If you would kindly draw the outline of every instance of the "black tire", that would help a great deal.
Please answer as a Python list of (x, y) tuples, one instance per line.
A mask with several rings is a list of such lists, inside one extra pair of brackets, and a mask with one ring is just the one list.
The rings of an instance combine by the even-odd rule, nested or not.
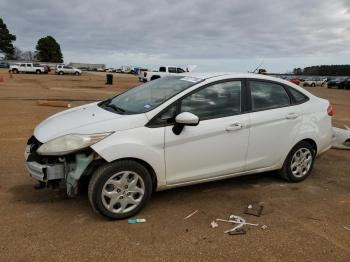
[(315, 87), (316, 85), (317, 84), (313, 83), (312, 82), (311, 87)]
[(12, 69), (12, 71), (14, 74), (18, 74), (19, 70), (18, 72), (18, 69)]
[(79, 72), (75, 72), (74, 75), (79, 76), (81, 74)]
[(59, 74), (60, 75), (64, 75), (64, 72), (63, 71), (59, 71), (58, 75)]
[(36, 70), (36, 74), (41, 74), (41, 71), (40, 70)]
[[(316, 153), (315, 150), (311, 144), (305, 141), (301, 141), (292, 148), (287, 157), (284, 163), (282, 168), (279, 172), (280, 176), (285, 180), (289, 182), (300, 182), (307, 178), (310, 174), (313, 168)], [(303, 175), (301, 176), (297, 176), (293, 174), (292, 169), (292, 165), (293, 157), (297, 151), (302, 149), (306, 149), (310, 151), (312, 160), (311, 165), (307, 172)]]
[[(149, 200), (151, 196), (152, 192), (152, 181), (151, 176), (146, 168), (141, 164), (135, 161), (129, 160), (122, 160), (111, 163), (108, 163), (103, 165), (96, 170), (93, 174), (89, 183), (88, 191), (88, 195), (90, 203), (94, 211), (106, 217), (114, 220), (123, 219), (133, 216), (139, 212), (145, 205)], [(101, 194), (104, 187), (107, 181), (113, 176), (118, 173), (124, 171), (130, 171), (136, 173), (143, 181), (144, 189), (144, 193), (140, 202), (135, 208), (128, 212), (124, 213), (114, 213), (109, 210), (104, 206)]]

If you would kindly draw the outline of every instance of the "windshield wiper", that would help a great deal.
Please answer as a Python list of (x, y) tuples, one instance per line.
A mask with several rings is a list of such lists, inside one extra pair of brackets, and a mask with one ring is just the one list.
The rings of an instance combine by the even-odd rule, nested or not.
[(119, 113), (125, 114), (123, 113), (127, 112), (123, 109), (113, 104), (109, 103), (109, 104), (104, 105), (109, 108), (111, 108), (115, 111)]

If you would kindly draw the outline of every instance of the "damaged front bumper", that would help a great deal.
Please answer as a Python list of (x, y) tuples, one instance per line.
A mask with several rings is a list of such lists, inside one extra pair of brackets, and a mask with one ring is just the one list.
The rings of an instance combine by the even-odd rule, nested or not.
[(64, 165), (62, 164), (48, 165), (44, 165), (37, 162), (30, 162), (26, 161), (26, 167), (28, 172), (31, 177), (39, 181), (44, 182), (51, 180), (65, 179), (65, 172)]
[(43, 187), (52, 185), (65, 184), (67, 191), (67, 195), (71, 197), (75, 196), (78, 192), (78, 182), (80, 178), (85, 172), (92, 161), (99, 158), (91, 149), (87, 149), (83, 152), (79, 152), (65, 156), (58, 157), (54, 156), (44, 156), (38, 155), (36, 151), (40, 147), (41, 143), (33, 136), (28, 141), (25, 152), (26, 167), (28, 172), (31, 177), (40, 182)]

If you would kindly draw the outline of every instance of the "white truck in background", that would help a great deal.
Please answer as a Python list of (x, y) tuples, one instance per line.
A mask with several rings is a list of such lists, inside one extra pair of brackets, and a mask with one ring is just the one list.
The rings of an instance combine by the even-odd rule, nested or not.
[(186, 69), (180, 68), (182, 67), (170, 66), (161, 66), (158, 71), (150, 71), (142, 72), (143, 76), (141, 76), (142, 80), (142, 82), (147, 82), (152, 81), (159, 78), (170, 75), (177, 74), (185, 73), (193, 71), (193, 69), (197, 66), (186, 67)]
[(10, 70), (15, 74), (20, 73), (37, 73), (35, 74), (47, 73), (47, 69), (45, 67), (38, 64), (28, 63), (19, 63), (10, 66)]

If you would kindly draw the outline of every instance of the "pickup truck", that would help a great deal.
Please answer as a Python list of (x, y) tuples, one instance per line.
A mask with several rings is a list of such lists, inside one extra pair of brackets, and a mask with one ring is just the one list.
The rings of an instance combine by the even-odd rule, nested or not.
[(170, 75), (175, 74), (179, 74), (189, 72), (189, 70), (187, 69), (185, 70), (179, 67), (171, 66), (161, 66), (158, 71), (149, 71), (143, 72), (143, 76), (141, 76), (142, 80), (142, 82), (147, 82), (152, 81), (159, 78)]
[(61, 75), (68, 74), (81, 75), (82, 71), (79, 69), (75, 68), (71, 66), (59, 65), (57, 65), (56, 68), (55, 73)]
[(45, 67), (38, 64), (28, 63), (19, 63), (10, 66), (10, 70), (15, 74), (20, 73), (37, 73), (35, 74), (47, 73), (47, 71)]
[(322, 86), (322, 88), (327, 81), (327, 79), (325, 78), (323, 79), (305, 79), (304, 83), (303, 81), (303, 86), (309, 86), (313, 87), (318, 86)]

